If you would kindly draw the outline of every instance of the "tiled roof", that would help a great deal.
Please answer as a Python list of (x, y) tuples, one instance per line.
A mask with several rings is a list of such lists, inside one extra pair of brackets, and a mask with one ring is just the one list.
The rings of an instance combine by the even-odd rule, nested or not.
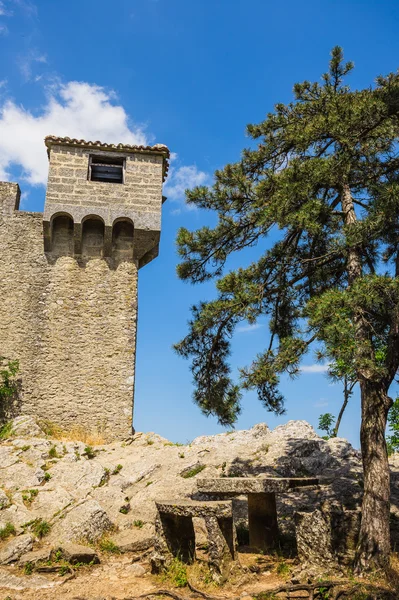
[(121, 144), (113, 144), (103, 143), (100, 141), (88, 141), (81, 139), (79, 140), (74, 138), (64, 137), (51, 136), (46, 136), (44, 141), (47, 148), (48, 156), (52, 145), (64, 145), (74, 147), (81, 147), (97, 149), (108, 151), (122, 152), (127, 153), (132, 153), (155, 154), (163, 156), (163, 169), (164, 181), (168, 173), (170, 152), (167, 146), (162, 144), (158, 144), (151, 146)]

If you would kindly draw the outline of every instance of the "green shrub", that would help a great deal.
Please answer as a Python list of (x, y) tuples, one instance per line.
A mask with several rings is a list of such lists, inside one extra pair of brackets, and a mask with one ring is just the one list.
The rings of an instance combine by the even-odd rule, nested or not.
[(37, 519), (33, 525), (32, 528), (32, 532), (40, 539), (42, 538), (49, 533), (51, 529), (51, 524), (46, 521), (41, 519)]
[(112, 475), (116, 475), (122, 470), (123, 466), (120, 464), (118, 464), (114, 469), (112, 472)]
[(44, 476), (44, 481), (47, 482), (51, 479), (51, 474), (48, 472), (46, 472)]
[(39, 489), (31, 489), (29, 490), (23, 490), (22, 493), (22, 499), (24, 503), (26, 506), (30, 506), (39, 493)]
[(7, 422), (1, 427), (0, 428), (0, 440), (4, 440), (10, 437), (14, 434), (12, 427), (12, 422)]
[(56, 446), (54, 445), (50, 448), (49, 453), (49, 457), (52, 458), (59, 458), (59, 456), (57, 452)]
[(4, 540), (11, 536), (12, 535), (16, 535), (16, 531), (15, 527), (11, 522), (7, 522), (4, 526), (5, 527), (0, 528), (0, 540)]
[(195, 476), (206, 468), (206, 466), (204, 465), (197, 465), (190, 469), (181, 473), (181, 477), (186, 478), (190, 478)]
[(185, 564), (177, 557), (175, 557), (167, 568), (163, 574), (163, 579), (171, 584), (176, 587), (180, 588), (186, 586), (188, 581), (187, 572), (187, 568)]
[(81, 453), (89, 459), (94, 459), (97, 453), (90, 445), (87, 445), (85, 448), (83, 453)]
[(29, 445), (26, 445), (22, 446), (21, 450), (24, 452), (25, 452), (29, 450), (31, 446)]
[(33, 563), (29, 562), (25, 564), (24, 571), (25, 575), (31, 575), (33, 571), (34, 566)]
[(103, 538), (99, 543), (99, 547), (101, 551), (113, 554), (120, 554), (120, 549), (113, 541), (108, 538)]
[(140, 529), (144, 526), (144, 522), (141, 520), (135, 520), (133, 523), (134, 527), (136, 527)]

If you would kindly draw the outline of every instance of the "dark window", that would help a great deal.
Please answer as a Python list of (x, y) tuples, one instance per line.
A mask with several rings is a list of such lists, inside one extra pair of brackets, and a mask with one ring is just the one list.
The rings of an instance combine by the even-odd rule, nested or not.
[(121, 184), (124, 183), (124, 158), (116, 157), (111, 157), (91, 156), (89, 162), (89, 180), (100, 182), (117, 183)]

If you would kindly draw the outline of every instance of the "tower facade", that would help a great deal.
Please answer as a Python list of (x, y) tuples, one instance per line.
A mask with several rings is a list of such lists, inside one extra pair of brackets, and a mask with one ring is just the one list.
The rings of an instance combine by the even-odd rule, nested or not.
[(162, 185), (167, 173), (169, 152), (166, 146), (159, 145), (148, 147), (110, 144), (50, 136), (45, 139), (50, 163), (44, 213), (30, 213), (18, 210), (20, 190), (16, 184), (0, 183), (0, 304), (2, 311), (0, 322), (0, 355), (20, 361), (21, 383), (20, 393), (0, 416), (4, 419), (19, 414), (29, 414), (54, 423), (67, 430), (79, 427), (94, 433), (99, 432), (107, 439), (126, 437), (132, 429), (137, 312), (137, 288), (138, 270), (157, 256), (161, 229)]

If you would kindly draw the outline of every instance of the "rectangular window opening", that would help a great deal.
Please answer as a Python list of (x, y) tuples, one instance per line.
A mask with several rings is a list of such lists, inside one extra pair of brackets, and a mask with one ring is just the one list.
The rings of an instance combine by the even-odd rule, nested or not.
[(124, 171), (125, 159), (121, 157), (90, 156), (89, 163), (89, 170), (88, 179), (91, 181), (113, 183), (124, 184)]

